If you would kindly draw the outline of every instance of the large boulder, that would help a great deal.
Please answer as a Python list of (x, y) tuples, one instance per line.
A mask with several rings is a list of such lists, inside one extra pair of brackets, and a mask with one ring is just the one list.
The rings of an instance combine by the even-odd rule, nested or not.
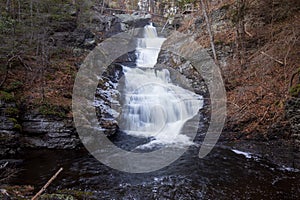
[(120, 14), (116, 15), (121, 21), (121, 27), (122, 31), (126, 31), (133, 28), (141, 28), (147, 25), (149, 22), (151, 18), (151, 15), (141, 15), (137, 13), (133, 13), (132, 15), (126, 14)]
[(208, 90), (203, 78), (202, 78), (200, 73), (194, 68), (189, 60), (187, 60), (184, 58), (169, 51), (162, 50), (159, 55), (157, 63), (156, 68), (161, 67), (169, 67), (174, 70), (178, 73), (172, 73), (172, 71), (170, 72), (172, 81), (176, 84), (180, 84), (181, 81), (179, 76), (180, 76), (186, 80), (188, 85), (194, 92), (203, 96), (206, 97), (209, 95)]

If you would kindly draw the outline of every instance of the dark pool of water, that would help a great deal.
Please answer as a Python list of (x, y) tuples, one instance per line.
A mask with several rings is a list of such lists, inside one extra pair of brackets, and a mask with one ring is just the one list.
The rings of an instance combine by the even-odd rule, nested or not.
[(39, 188), (61, 167), (65, 168), (59, 177), (50, 185), (49, 192), (54, 192), (58, 189), (77, 189), (91, 191), (96, 195), (98, 199), (281, 199), (300, 199), (300, 172), (295, 169), (282, 167), (255, 155), (247, 156), (233, 152), (229, 146), (220, 145), (215, 147), (211, 153), (203, 159), (197, 158), (198, 148), (192, 147), (181, 157), (175, 162), (167, 167), (155, 172), (143, 174), (134, 174), (124, 173), (110, 168), (102, 164), (91, 156), (84, 150), (63, 151), (53, 150), (29, 150), (24, 152), (23, 159), (22, 170), (12, 182), (15, 184), (29, 184)]

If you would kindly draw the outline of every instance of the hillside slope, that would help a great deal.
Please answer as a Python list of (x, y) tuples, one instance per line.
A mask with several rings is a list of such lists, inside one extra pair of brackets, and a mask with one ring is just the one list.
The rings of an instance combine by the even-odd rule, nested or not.
[[(299, 120), (291, 122), (291, 116), (286, 115), (286, 110), (288, 110), (291, 101), (295, 101), (299, 94), (299, 83), (297, 71), (299, 71), (300, 51), (299, 39), (300, 35), (300, 1), (269, 1), (247, 1), (242, 7), (234, 1), (223, 1), (220, 3), (210, 3), (207, 8), (211, 21), (211, 25), (214, 36), (214, 41), (224, 78), (228, 101), (228, 113), (226, 126), (224, 131), (227, 138), (237, 140), (241, 138), (248, 139), (253, 139), (266, 140), (278, 138), (289, 138), (295, 130), (290, 129), (292, 124), (299, 124)], [(210, 48), (210, 42), (205, 21), (201, 10), (190, 15), (186, 15), (180, 24), (179, 31), (196, 35), (197, 41), (205, 48)]]

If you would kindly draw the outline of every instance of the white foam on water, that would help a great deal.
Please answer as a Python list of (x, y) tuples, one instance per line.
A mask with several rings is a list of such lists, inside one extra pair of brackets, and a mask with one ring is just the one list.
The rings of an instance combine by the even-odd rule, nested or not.
[(237, 154), (245, 156), (247, 158), (252, 158), (253, 157), (251, 153), (245, 152), (238, 150), (232, 149), (233, 152)]

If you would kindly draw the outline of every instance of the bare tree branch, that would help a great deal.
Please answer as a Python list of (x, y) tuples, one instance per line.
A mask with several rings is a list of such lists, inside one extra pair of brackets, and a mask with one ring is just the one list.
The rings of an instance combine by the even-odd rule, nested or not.
[(266, 53), (262, 51), (261, 50), (261, 54), (262, 54), (266, 56), (272, 60), (280, 64), (280, 65), (284, 65), (284, 62), (281, 61), (277, 59)]
[(63, 169), (64, 168), (60, 168), (48, 181), (40, 190), (31, 200), (36, 200), (47, 188), (59, 174)]
[(204, 1), (205, 0), (200, 0), (203, 14), (204, 14), (205, 19), (207, 27), (207, 29), (210, 39), (211, 46), (214, 58), (214, 59), (217, 63), (217, 57), (215, 49), (214, 41), (214, 37), (212, 33), (211, 27), (207, 13), (206, 8)]

